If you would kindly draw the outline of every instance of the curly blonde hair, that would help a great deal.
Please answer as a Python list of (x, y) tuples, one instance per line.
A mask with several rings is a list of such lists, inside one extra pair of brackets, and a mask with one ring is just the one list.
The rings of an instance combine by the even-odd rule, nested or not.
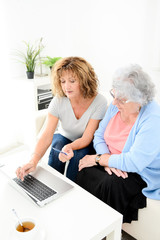
[(67, 57), (61, 59), (57, 61), (52, 69), (51, 75), (52, 81), (52, 89), (53, 95), (59, 96), (61, 97), (65, 96), (65, 95), (62, 89), (60, 79), (64, 71), (70, 71), (75, 75), (76, 75), (79, 81), (80, 87), (81, 92), (84, 98), (91, 98), (97, 94), (98, 83), (98, 79), (96, 75), (92, 66), (84, 59), (80, 57)]

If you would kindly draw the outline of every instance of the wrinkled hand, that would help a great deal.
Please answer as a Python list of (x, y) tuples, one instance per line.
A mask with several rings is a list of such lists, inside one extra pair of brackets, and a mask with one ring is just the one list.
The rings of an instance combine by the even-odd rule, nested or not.
[(69, 144), (65, 145), (62, 149), (63, 153), (64, 152), (68, 154), (66, 155), (62, 153), (59, 154), (59, 160), (63, 162), (66, 162), (71, 159), (74, 155), (74, 153), (72, 149), (71, 144)]
[(23, 181), (25, 176), (28, 175), (28, 174), (36, 169), (37, 164), (32, 161), (30, 161), (30, 162), (26, 164), (21, 167), (18, 167), (16, 171), (17, 178), (21, 179)]
[(104, 168), (106, 172), (107, 171), (109, 175), (112, 175), (112, 171), (116, 176), (120, 177), (124, 178), (124, 179), (128, 177), (128, 176), (127, 172), (114, 168), (106, 167)]
[(97, 165), (95, 161), (95, 159), (96, 155), (86, 155), (86, 156), (82, 158), (79, 162), (79, 170), (80, 172), (83, 168), (87, 167), (91, 167)]

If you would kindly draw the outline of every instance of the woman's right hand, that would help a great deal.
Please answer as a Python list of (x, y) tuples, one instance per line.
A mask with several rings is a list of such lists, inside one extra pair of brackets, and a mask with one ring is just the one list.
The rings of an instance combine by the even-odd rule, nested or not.
[(28, 175), (28, 174), (36, 169), (37, 163), (35, 163), (35, 162), (31, 160), (31, 161), (21, 167), (18, 167), (16, 171), (17, 178), (21, 179), (23, 181), (25, 176)]

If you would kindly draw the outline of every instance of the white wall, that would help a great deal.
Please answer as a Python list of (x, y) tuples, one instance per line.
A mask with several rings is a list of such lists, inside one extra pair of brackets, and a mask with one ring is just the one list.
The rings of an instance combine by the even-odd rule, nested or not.
[[(153, 72), (153, 69), (160, 70), (160, 0), (83, 0), (79, 1), (75, 0), (1, 0), (2, 26), (2, 35), (5, 37), (3, 41), (3, 57), (7, 58), (2, 64), (3, 68), (7, 68), (7, 75), (5, 74), (3, 80), (1, 77), (1, 84), (9, 80), (13, 83), (13, 77), (25, 75), (25, 67), (19, 63), (14, 62), (12, 53), (16, 49), (23, 50), (24, 46), (22, 40), (33, 42), (43, 37), (43, 42), (45, 46), (43, 53), (44, 56), (81, 56), (87, 59), (94, 67), (100, 81), (100, 89), (104, 91), (110, 88), (112, 75), (115, 69), (121, 65), (128, 63), (138, 63), (145, 67), (154, 77), (159, 92), (159, 72)], [(11, 127), (10, 134), (15, 131)], [(12, 102), (14, 99), (14, 95), (12, 95)]]
[[(155, 45), (159, 27), (159, 21), (160, 11), (157, 12), (159, 1), (155, 0), (83, 0), (79, 1), (73, 0), (22, 0), (4, 0), (5, 14), (5, 22), (7, 30), (9, 51), (11, 53), (16, 49), (23, 49), (22, 40), (34, 42), (42, 37), (45, 47), (43, 54), (53, 56), (63, 56), (78, 55), (86, 58), (94, 66), (97, 73), (101, 80), (101, 84), (105, 85), (107, 79), (119, 65), (130, 62), (136, 62), (144, 66), (151, 67), (156, 64), (157, 52), (158, 43)], [(10, 60), (10, 70), (13, 75), (24, 75), (24, 67)]]

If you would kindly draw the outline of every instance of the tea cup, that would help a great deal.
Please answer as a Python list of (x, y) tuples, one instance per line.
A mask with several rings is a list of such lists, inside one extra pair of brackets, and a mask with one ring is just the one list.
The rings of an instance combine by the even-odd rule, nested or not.
[[(16, 240), (32, 240), (36, 239), (36, 236), (38, 236), (38, 232), (39, 230), (38, 225), (35, 219), (29, 218), (23, 218), (25, 219), (21, 219), (23, 226), (23, 227), (22, 227), (19, 222), (16, 223), (14, 227), (14, 235)], [(24, 232), (23, 229), (23, 228), (24, 226), (25, 230)]]

